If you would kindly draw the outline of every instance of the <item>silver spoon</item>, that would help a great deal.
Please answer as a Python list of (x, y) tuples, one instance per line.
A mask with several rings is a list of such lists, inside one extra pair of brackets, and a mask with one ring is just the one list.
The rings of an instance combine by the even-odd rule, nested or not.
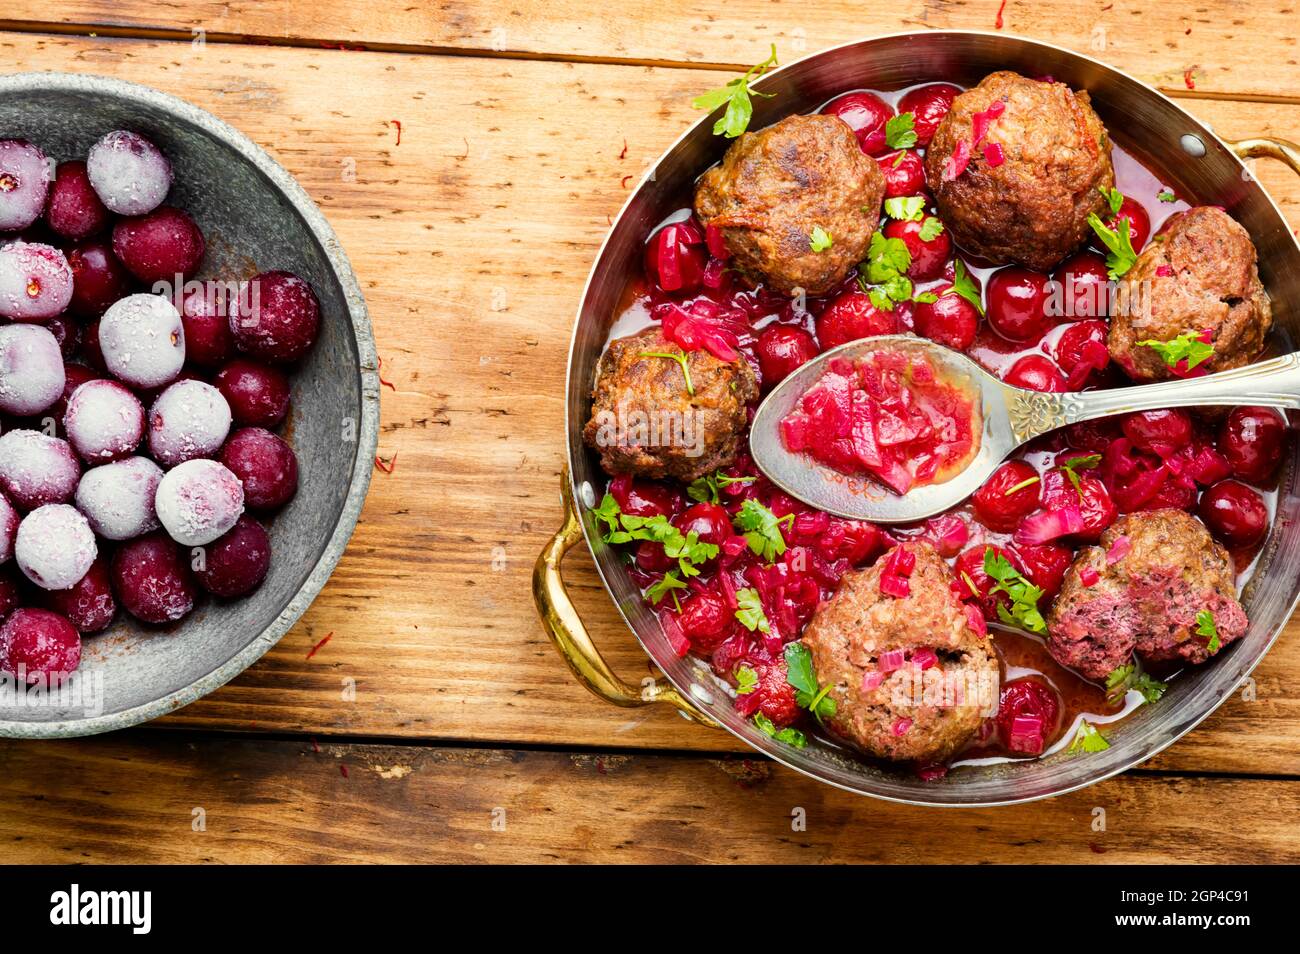
[[(761, 402), (750, 431), (750, 450), (758, 469), (783, 491), (808, 504), (841, 517), (884, 523), (907, 523), (948, 510), (973, 494), (1012, 451), (1034, 438), (1072, 423), (1116, 414), (1199, 405), (1257, 405), (1300, 410), (1300, 351), (1233, 370), (1189, 379), (1090, 392), (1042, 393), (1004, 384), (964, 354), (914, 335), (891, 335), (859, 339), (823, 353), (788, 376)], [(984, 416), (979, 450), (964, 469), (945, 481), (916, 487), (901, 496), (862, 476), (850, 479), (802, 453), (786, 450), (780, 434), (780, 422), (826, 371), (828, 362), (840, 357), (854, 362), (866, 352), (883, 348), (927, 357), (939, 373), (979, 397)]]

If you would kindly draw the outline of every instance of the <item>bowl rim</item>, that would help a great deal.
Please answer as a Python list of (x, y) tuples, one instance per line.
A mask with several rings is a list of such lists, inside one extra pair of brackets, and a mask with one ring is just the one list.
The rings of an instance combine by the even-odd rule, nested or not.
[[(583, 517), (586, 511), (574, 463), (586, 451), (572, 421), (571, 399), (575, 385), (588, 386), (574, 380), (576, 357), (584, 314), (604, 258), (618, 228), (665, 160), (714, 118), (711, 111), (695, 120), (659, 154), (630, 191), (596, 252), (577, 306), (571, 335), (565, 388), (566, 491), (570, 496), (598, 576), (615, 609), (651, 661), (680, 694), (716, 720), (717, 725), (750, 748), (780, 764), (814, 780), (851, 793), (894, 803), (948, 809), (985, 808), (1022, 804), (1072, 793), (1122, 774), (1158, 755), (1208, 718), (1241, 686), (1272, 648), (1286, 627), (1286, 622), (1274, 630), (1253, 661), (1239, 665), (1231, 684), (1199, 712), (1177, 723), (1173, 730), (1157, 736), (1150, 747), (1101, 771), (1053, 790), (974, 801), (939, 800), (875, 792), (823, 775), (791, 760), (775, 740), (747, 738), (720, 716), (713, 703), (700, 699), (669, 667), (662, 666), (615, 593), (593, 543), (591, 521)], [(1209, 124), (1193, 115), (1162, 91), (1122, 69), (1068, 47), (1011, 32), (963, 29), (901, 30), (869, 35), (821, 49), (766, 72), (752, 84), (761, 88), (766, 80), (813, 60), (872, 43), (905, 40), (939, 34), (1004, 40), (1051, 50), (1087, 62), (1143, 89), (1147, 94), (1170, 105), (1199, 133), (1224, 147), (1243, 171), (1248, 171), (1243, 160), (1233, 152)], [(1249, 180), (1259, 190), (1281, 220), (1286, 221), (1275, 199), (1253, 175)], [(1300, 598), (1298, 591), (1291, 601), (1287, 621), (1295, 614)]]
[(33, 739), (82, 737), (130, 727), (172, 712), (224, 685), (258, 660), (288, 632), (316, 598), (341, 558), (358, 521), (371, 478), (379, 427), (379, 384), (376, 347), (367, 307), (353, 268), (337, 236), (315, 202), (291, 174), (261, 146), (217, 116), (181, 98), (145, 85), (95, 74), (48, 71), (33, 71), (0, 75), (0, 96), (30, 91), (98, 92), (167, 112), (234, 149), (268, 179), (300, 216), (321, 248), (343, 293), (357, 350), (361, 397), (354, 465), (339, 519), (321, 554), (293, 596), (272, 622), (244, 647), (206, 675), (158, 699), (120, 711), (87, 718), (45, 722), (0, 720), (0, 737)]

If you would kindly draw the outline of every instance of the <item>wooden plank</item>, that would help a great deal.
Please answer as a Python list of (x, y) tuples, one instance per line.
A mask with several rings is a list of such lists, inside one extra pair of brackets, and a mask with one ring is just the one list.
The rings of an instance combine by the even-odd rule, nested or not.
[[(607, 709), (571, 681), (537, 624), (529, 596), (531, 562), (559, 521), (557, 490), (562, 457), (564, 372), (570, 325), (587, 269), (609, 220), (627, 195), (619, 180), (639, 173), (694, 118), (688, 101), (702, 80), (697, 71), (225, 45), (196, 50), (175, 43), (38, 37), (0, 34), (0, 49), (13, 69), (71, 69), (104, 73), (160, 86), (212, 110), (264, 144), (297, 175), (337, 228), (366, 290), (391, 391), (384, 389), (382, 455), (399, 457), (393, 475), (376, 474), (361, 526), (334, 578), (304, 619), (262, 662), (232, 684), (165, 721), (172, 725), (395, 737), (631, 747), (735, 749), (732, 738), (688, 725), (671, 713)], [(1192, 769), (1300, 773), (1300, 691), (1282, 675), (1300, 665), (1300, 641), (1292, 632), (1260, 671), (1260, 702), (1233, 701), (1212, 724), (1163, 758), (1162, 766)], [(648, 670), (645, 657), (615, 614), (584, 553), (574, 552), (567, 567), (575, 599), (614, 667), (631, 679)], [(1227, 134), (1295, 131), (1300, 109), (1281, 105), (1202, 102), (1193, 108)], [(1259, 175), (1298, 222), (1300, 187), (1290, 174), (1261, 162)], [(357, 680), (356, 702), (341, 700), (343, 681)], [(309, 649), (331, 631), (334, 638), (309, 660)]]
[(851, 795), (761, 760), (323, 744), (317, 752), (307, 742), (165, 740), (136, 733), (78, 743), (0, 744), (7, 769), (0, 778), (0, 841), (6, 863), (158, 863), (499, 862), (938, 863), (1265, 863), (1300, 861), (1299, 782), (1256, 779), (1186, 778), (1132, 774), (1056, 799), (1012, 807), (946, 811), (937, 826), (934, 811)]
[(332, 0), (316, 3), (252, 0), (155, 3), (138, 0), (70, 0), (53, 9), (37, 0), (18, 0), (6, 6), (6, 24), (21, 21), (73, 29), (164, 30), (187, 35), (199, 29), (212, 36), (314, 44), (362, 44), (373, 48), (473, 51), (611, 61), (747, 65), (765, 56), (769, 43), (776, 43), (783, 61), (863, 37), (905, 30), (955, 28), (1020, 33), (1088, 53), (1171, 92), (1187, 92), (1184, 74), (1190, 70), (1198, 93), (1300, 97), (1300, 70), (1296, 56), (1294, 2), (1273, 6), (1214, 0), (1154, 14), (1144, 0), (1009, 0), (1001, 10), (1001, 0), (905, 0), (885, 5), (860, 4), (848, 7), (839, 0), (806, 0), (797, 4), (739, 0), (721, 4), (690, 0), (669, 4), (653, 0), (625, 0), (616, 7), (576, 0), (521, 3), (505, 0), (442, 0), (435, 4), (413, 4), (396, 0), (358, 4)]

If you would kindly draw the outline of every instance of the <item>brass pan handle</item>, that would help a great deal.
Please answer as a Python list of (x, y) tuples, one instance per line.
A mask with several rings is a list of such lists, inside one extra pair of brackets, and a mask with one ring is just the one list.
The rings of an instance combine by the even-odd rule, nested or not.
[(534, 601), (546, 631), (573, 673), (586, 688), (605, 701), (621, 707), (639, 707), (654, 703), (668, 703), (693, 721), (717, 729), (717, 723), (689, 702), (666, 680), (658, 679), (642, 688), (630, 686), (610, 669), (591, 639), (566, 590), (561, 573), (561, 563), (565, 554), (582, 538), (582, 528), (569, 489), (570, 485), (567, 468), (563, 471), (561, 492), (564, 509), (564, 523), (547, 544), (536, 561), (532, 582)]
[(1270, 137), (1253, 137), (1236, 140), (1224, 140), (1225, 144), (1241, 159), (1258, 158), (1271, 158), (1286, 163), (1295, 173), (1300, 174), (1300, 145), (1285, 139)]

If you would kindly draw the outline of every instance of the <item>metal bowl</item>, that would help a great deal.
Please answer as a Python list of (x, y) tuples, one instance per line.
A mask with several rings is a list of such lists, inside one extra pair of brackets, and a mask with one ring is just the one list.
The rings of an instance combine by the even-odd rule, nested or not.
[[(814, 778), (851, 791), (900, 802), (938, 806), (1010, 804), (1065, 793), (1113, 776), (1160, 752), (1211, 713), (1250, 674), (1288, 620), (1300, 594), (1300, 498), (1295, 455), (1284, 469), (1278, 497), (1278, 512), (1260, 562), (1242, 597), (1252, 622), (1248, 633), (1213, 663), (1184, 672), (1158, 704), (1143, 707), (1114, 728), (1109, 749), (1082, 757), (1060, 754), (1034, 761), (959, 768), (938, 781), (922, 781), (909, 772), (815, 739), (802, 751), (771, 740), (733, 710), (731, 698), (700, 659), (677, 657), (610, 547), (602, 542), (587, 513), (605, 476), (582, 442), (581, 430), (589, 413), (591, 381), (627, 277), (640, 262), (643, 236), (688, 194), (695, 177), (721, 157), (729, 141), (711, 135), (713, 118), (702, 118), (662, 156), (623, 208), (594, 264), (577, 317), (569, 360), (567, 389), (567, 469), (562, 488), (567, 520), (537, 561), (533, 592), (545, 626), (576, 676), (601, 697), (620, 706), (670, 703), (691, 718), (724, 728), (755, 749)], [(1103, 63), (1055, 46), (999, 33), (928, 31), (879, 37), (833, 48), (770, 73), (755, 85), (773, 98), (755, 98), (751, 129), (759, 129), (788, 114), (812, 112), (836, 94), (857, 88), (898, 89), (937, 79), (972, 85), (991, 72), (1005, 68), (1033, 76), (1047, 74), (1087, 92), (1114, 139), (1162, 174), (1180, 195), (1201, 204), (1221, 204), (1250, 231), (1259, 252), (1261, 277), (1272, 295), (1279, 336), (1288, 349), (1300, 332), (1300, 249), (1274, 202), (1251, 175), (1241, 159), (1266, 155), (1286, 162), (1300, 174), (1300, 148), (1286, 141), (1262, 138), (1227, 142), (1156, 90)], [(634, 689), (608, 669), (589, 639), (564, 589), (558, 568), (564, 552), (584, 536), (615, 605), (669, 681)]]
[(369, 481), (378, 432), (378, 383), (375, 348), (366, 308), (357, 280), (334, 232), (311, 199), (287, 171), (251, 140), (214, 116), (186, 102), (147, 87), (96, 76), (55, 73), (27, 73), (0, 77), (0, 137), (28, 138), (54, 159), (83, 158), (97, 137), (116, 128), (134, 129), (155, 142), (172, 160), (176, 180), (167, 201), (191, 213), (209, 243), (199, 280), (238, 280), (272, 268), (292, 270), (311, 283), (322, 305), (322, 325), (316, 345), (292, 376), (292, 414), (285, 431), (300, 463), (300, 487), (294, 500), (271, 520), (272, 565), (264, 585), (246, 600), (204, 600), (185, 620), (167, 629), (136, 624), (122, 612), (109, 631), (85, 640), (81, 667), (61, 695), (39, 699), (0, 693), (0, 736), (25, 738), (81, 736), (125, 727), (168, 713), (224, 684), (257, 660), (286, 633), (318, 594), (342, 554), (357, 521)]

